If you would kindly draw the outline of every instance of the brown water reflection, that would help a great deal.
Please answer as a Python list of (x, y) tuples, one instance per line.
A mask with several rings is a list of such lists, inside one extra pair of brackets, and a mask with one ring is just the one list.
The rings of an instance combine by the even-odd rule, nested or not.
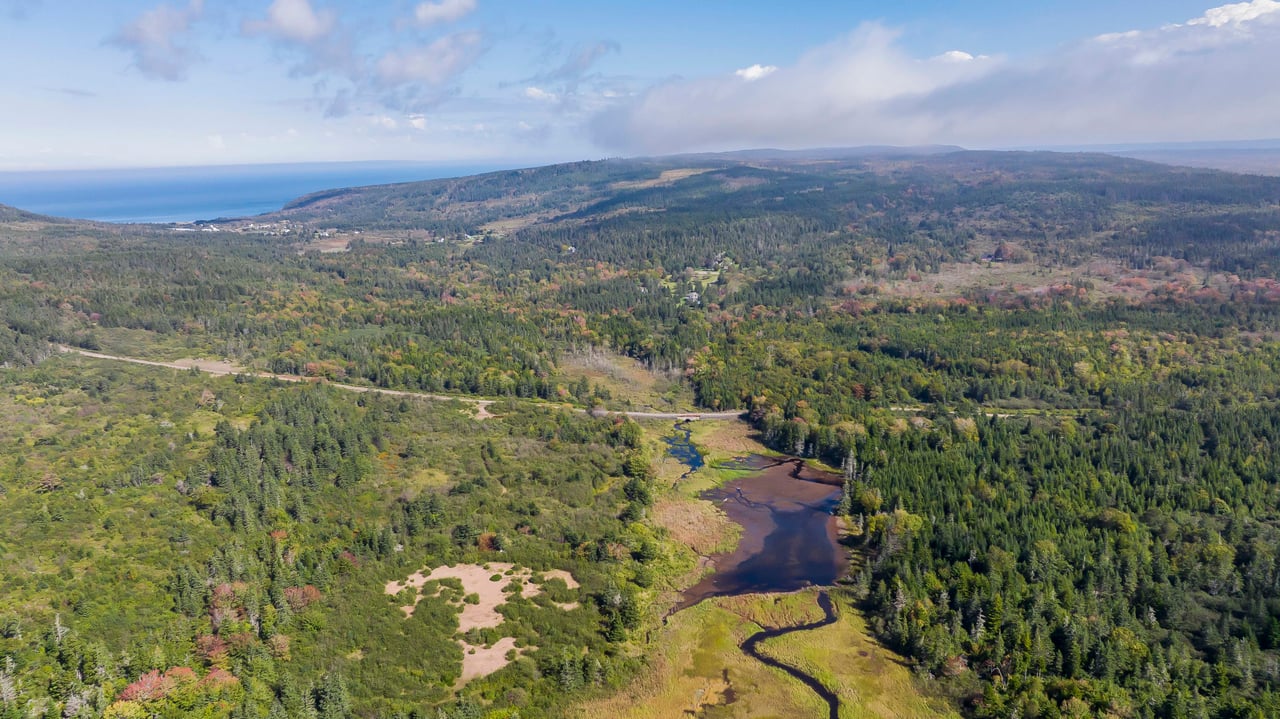
[(787, 592), (814, 585), (831, 585), (838, 579), (847, 563), (847, 554), (838, 542), (836, 519), (831, 513), (839, 502), (841, 481), (839, 476), (807, 467), (801, 460), (789, 458), (780, 459), (753, 455), (736, 461), (746, 468), (759, 469), (757, 473), (703, 493), (703, 498), (714, 502), (734, 521), (743, 527), (742, 537), (734, 551), (712, 557), (715, 571), (685, 591), (674, 611), (689, 607), (709, 597), (762, 592)]

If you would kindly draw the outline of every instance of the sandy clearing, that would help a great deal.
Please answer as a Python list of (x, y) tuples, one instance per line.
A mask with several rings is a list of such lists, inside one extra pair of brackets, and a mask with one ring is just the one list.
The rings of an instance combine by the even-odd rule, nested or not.
[[(469, 564), (436, 567), (428, 573), (419, 570), (403, 580), (387, 582), (383, 589), (386, 594), (394, 596), (408, 589), (414, 589), (414, 602), (400, 607), (407, 617), (412, 616), (418, 604), (426, 598), (439, 596), (439, 591), (423, 592), (428, 583), (451, 578), (462, 583), (464, 597), (474, 595), (479, 599), (476, 603), (468, 603), (461, 598), (452, 599), (451, 604), (459, 610), (459, 633), (464, 634), (473, 629), (496, 628), (502, 626), (505, 617), (497, 610), (507, 602), (506, 588), (513, 582), (519, 583), (521, 597), (530, 598), (543, 593), (542, 583), (552, 579), (562, 580), (572, 590), (581, 586), (567, 570), (550, 570), (540, 573), (540, 582), (533, 581), (535, 571), (508, 563), (491, 562), (483, 565)], [(508, 665), (507, 653), (516, 648), (514, 637), (504, 637), (489, 647), (472, 645), (461, 638), (456, 639), (463, 650), (463, 665), (460, 684), (491, 674)], [(581, 605), (577, 602), (552, 602), (561, 610), (572, 611)], [(526, 647), (516, 650), (522, 653), (534, 649)]]
[(462, 640), (458, 640), (463, 650), (463, 664), (459, 684), (464, 684), (474, 679), (489, 675), (501, 669), (510, 663), (507, 654), (513, 650), (520, 654), (533, 649), (533, 647), (517, 648), (515, 639), (511, 637), (504, 637), (496, 642), (490, 647), (474, 646)]
[[(543, 592), (541, 586), (533, 580), (534, 571), (507, 563), (494, 562), (483, 565), (463, 565), (437, 567), (428, 574), (416, 572), (403, 581), (392, 581), (387, 583), (384, 590), (388, 595), (397, 595), (406, 588), (416, 589), (414, 604), (401, 608), (411, 617), (415, 606), (427, 596), (422, 591), (426, 583), (452, 577), (462, 582), (464, 595), (477, 595), (479, 600), (476, 604), (462, 602), (459, 620), (460, 631), (464, 633), (475, 628), (494, 628), (501, 625), (504, 617), (496, 610), (507, 602), (504, 590), (513, 580), (521, 583), (521, 596), (531, 598)], [(562, 579), (570, 590), (580, 588), (579, 583), (566, 570), (550, 570), (541, 573), (544, 579)], [(499, 581), (493, 581), (493, 576), (500, 576)]]
[[(390, 595), (395, 595), (407, 588), (416, 589), (414, 603), (402, 608), (409, 617), (418, 603), (428, 596), (436, 596), (438, 592), (427, 595), (422, 590), (428, 582), (449, 578), (457, 579), (462, 583), (464, 596), (474, 594), (480, 599), (476, 604), (461, 602), (460, 631), (465, 632), (475, 628), (492, 628), (500, 625), (504, 619), (496, 609), (507, 602), (503, 590), (513, 579), (522, 582), (522, 593), (526, 596), (532, 596), (541, 591), (531, 581), (532, 571), (527, 569), (516, 569), (513, 565), (505, 563), (490, 563), (486, 565), (462, 565), (437, 567), (428, 574), (416, 572), (403, 581), (389, 581), (383, 590)], [(500, 581), (491, 581), (494, 574), (501, 575)]]

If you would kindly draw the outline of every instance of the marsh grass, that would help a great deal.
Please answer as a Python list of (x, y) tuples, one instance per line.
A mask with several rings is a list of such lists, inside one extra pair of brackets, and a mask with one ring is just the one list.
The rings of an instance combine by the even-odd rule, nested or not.
[(648, 668), (624, 690), (610, 697), (581, 704), (566, 715), (582, 719), (607, 716), (619, 719), (660, 719), (689, 716), (689, 712), (708, 717), (806, 717), (823, 715), (825, 705), (803, 685), (741, 653), (737, 645), (761, 628), (712, 600), (675, 615), (654, 642)]
[[(694, 715), (724, 719), (826, 716), (826, 706), (809, 688), (782, 672), (765, 666), (741, 653), (740, 644), (763, 627), (793, 626), (818, 620), (822, 615), (813, 589), (795, 593), (715, 598), (672, 616), (667, 626), (655, 637), (648, 667), (632, 684), (614, 696), (582, 703), (567, 715), (581, 719), (607, 716), (622, 719), (662, 719)], [(840, 618), (834, 625), (766, 640), (760, 647), (765, 654), (807, 671), (841, 695), (841, 719), (861, 719), (865, 717), (909, 717), (913, 719), (958, 719), (959, 715), (942, 700), (922, 694), (903, 659), (871, 638), (860, 613), (834, 591)]]
[[(841, 592), (832, 592), (840, 618), (835, 624), (810, 631), (791, 633), (762, 642), (759, 647), (762, 653), (806, 672), (837, 692), (841, 700), (841, 719), (861, 719), (873, 717), (951, 718), (959, 719), (959, 714), (942, 699), (929, 696), (921, 692), (915, 676), (902, 657), (880, 644), (869, 634), (863, 617)], [(813, 591), (794, 594), (801, 607), (813, 605)]]

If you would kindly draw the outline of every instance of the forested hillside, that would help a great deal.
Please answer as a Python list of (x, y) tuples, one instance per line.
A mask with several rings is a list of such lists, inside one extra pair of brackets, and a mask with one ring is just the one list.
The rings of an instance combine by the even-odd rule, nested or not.
[[(647, 480), (624, 475), (636, 428), (614, 422), (518, 408), (482, 426), (450, 406), (371, 397), (357, 402), (332, 390), (277, 387), (267, 383), (52, 360), (35, 372), (5, 374), (6, 446), (0, 495), (4, 508), (4, 606), (0, 613), (0, 708), (5, 716), (348, 716), (352, 712), (396, 717), (439, 703), (444, 716), (473, 716), (477, 703), (520, 707), (526, 716), (554, 716), (571, 689), (600, 687), (624, 677), (628, 660), (614, 650), (633, 627), (650, 538), (614, 518)], [(582, 588), (529, 599), (509, 598), (506, 623), (469, 638), (480, 645), (515, 636), (526, 658), (491, 682), (473, 682), (466, 697), (450, 700), (464, 654), (453, 640), (459, 620), (433, 603), (407, 619), (382, 590), (388, 578), (427, 566), (499, 559), (540, 570), (570, 570)], [(566, 656), (581, 677), (566, 684)]]
[[(9, 212), (0, 216), (0, 357), (7, 446), (0, 458), (1, 555), (12, 570), (0, 574), (0, 716), (402, 716), (553, 717), (570, 701), (623, 684), (646, 654), (641, 627), (659, 622), (670, 540), (646, 514), (654, 495), (638, 426), (558, 407), (681, 411), (679, 392), (637, 392), (635, 382), (581, 371), (583, 356), (630, 362), (709, 409), (740, 410), (771, 448), (845, 470), (844, 512), (860, 566), (848, 582), (880, 639), (907, 655), (922, 684), (976, 717), (1258, 717), (1280, 715), (1280, 425), (1280, 179), (1176, 168), (1099, 155), (966, 153), (703, 156), (594, 162), (311, 195), (272, 215), (218, 223), (196, 232), (58, 222)], [(464, 687), (455, 615), (423, 610), (406, 621), (382, 587), (427, 566), (498, 561), (571, 573), (583, 587), (508, 602), (502, 629), (472, 629), (469, 642), (517, 641), (509, 667)], [(208, 379), (145, 368), (125, 370), (54, 355), (57, 344), (154, 360), (206, 355), (252, 370), (384, 388), (497, 398), (500, 418), (476, 421), (457, 407), (240, 378)]]

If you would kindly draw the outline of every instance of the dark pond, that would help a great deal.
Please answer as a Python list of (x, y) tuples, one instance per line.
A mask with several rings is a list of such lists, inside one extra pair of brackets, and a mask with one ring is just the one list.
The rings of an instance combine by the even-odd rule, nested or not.
[(839, 476), (809, 468), (799, 459), (750, 456), (739, 460), (735, 466), (759, 470), (750, 476), (730, 482), (701, 494), (703, 498), (714, 502), (734, 521), (743, 527), (742, 538), (733, 552), (712, 557), (715, 571), (685, 592), (675, 611), (691, 606), (709, 597), (762, 592), (787, 592), (814, 585), (831, 585), (838, 579), (847, 563), (845, 551), (838, 542), (836, 520), (831, 513), (840, 500), (841, 480)]

